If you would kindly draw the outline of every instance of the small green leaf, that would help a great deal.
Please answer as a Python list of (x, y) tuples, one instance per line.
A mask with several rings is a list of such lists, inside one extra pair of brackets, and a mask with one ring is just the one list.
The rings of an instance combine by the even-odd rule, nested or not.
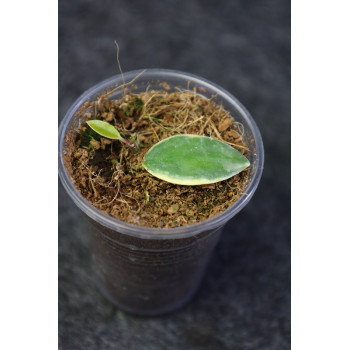
[(146, 203), (148, 203), (150, 198), (149, 194), (147, 190), (145, 190)]
[(110, 124), (104, 121), (98, 120), (89, 120), (91, 121), (87, 121), (87, 124), (97, 133), (102, 136), (111, 139), (123, 140), (117, 129)]
[(250, 164), (249, 160), (238, 151), (227, 144), (218, 140), (204, 136), (192, 135), (178, 135), (167, 138), (161, 141), (156, 144), (146, 153), (143, 165), (146, 170), (156, 177), (171, 183), (183, 185), (200, 185), (214, 183), (227, 179), (237, 174), (247, 168)]

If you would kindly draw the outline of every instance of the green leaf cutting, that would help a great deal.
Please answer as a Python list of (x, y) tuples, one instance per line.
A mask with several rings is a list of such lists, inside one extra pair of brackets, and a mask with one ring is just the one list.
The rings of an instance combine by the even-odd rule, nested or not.
[(106, 138), (119, 140), (123, 140), (120, 134), (116, 128), (110, 124), (106, 122), (99, 120), (91, 120), (86, 123), (97, 133)]
[(215, 183), (229, 178), (239, 173), (250, 165), (250, 161), (237, 150), (225, 143), (216, 139), (204, 136), (192, 135), (176, 135), (163, 140), (154, 145), (145, 155), (143, 166), (149, 173), (158, 178), (171, 183), (183, 185), (199, 185)]

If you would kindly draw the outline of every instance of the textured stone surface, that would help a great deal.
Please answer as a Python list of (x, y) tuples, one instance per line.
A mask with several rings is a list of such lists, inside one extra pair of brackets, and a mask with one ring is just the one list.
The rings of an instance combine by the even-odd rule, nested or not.
[(193, 301), (180, 311), (159, 318), (143, 318), (129, 315), (118, 310), (100, 295), (92, 281), (80, 214), (59, 185), (59, 345), (61, 350), (90, 349), (238, 349), (281, 350), (290, 348), (290, 10), (288, 1), (275, 0), (251, 1), (193, 1), (126, 1), (59, 0), (59, 119), (63, 118), (65, 112), (79, 95), (94, 84), (117, 73), (116, 52), (113, 40), (117, 40), (121, 49), (120, 58), (124, 71), (156, 67), (182, 70), (207, 78), (231, 92), (248, 108), (261, 130), (265, 145), (266, 161), (262, 181), (251, 203), (227, 225), (212, 258), (201, 289)]

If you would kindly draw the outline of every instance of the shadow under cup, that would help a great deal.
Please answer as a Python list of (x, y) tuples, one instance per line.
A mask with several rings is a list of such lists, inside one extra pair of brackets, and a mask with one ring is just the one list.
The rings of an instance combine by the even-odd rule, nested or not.
[[(92, 269), (97, 285), (105, 297), (121, 309), (140, 315), (156, 315), (173, 311), (188, 302), (198, 289), (211, 254), (220, 237), (222, 227), (248, 203), (256, 189), (260, 180), (263, 168), (264, 154), (261, 135), (252, 117), (236, 98), (221, 88), (206, 80), (187, 73), (158, 69), (150, 69), (145, 71), (134, 71), (123, 74), (126, 83), (133, 82), (133, 92), (137, 93), (147, 90), (161, 90), (165, 86), (172, 91), (179, 89), (192, 91), (196, 86), (196, 93), (213, 100), (224, 107), (234, 119), (243, 125), (249, 152), (247, 156), (250, 162), (248, 185), (244, 194), (228, 209), (214, 217), (192, 225), (163, 229), (132, 225), (114, 218), (98, 210), (81, 195), (72, 182), (64, 162), (65, 138), (68, 131), (79, 126), (75, 117), (76, 113), (86, 101), (93, 100), (101, 93), (115, 88), (123, 84), (123, 77), (118, 75), (99, 83), (80, 96), (68, 111), (59, 127), (59, 173), (62, 183), (68, 194), (86, 216), (92, 260)], [(110, 96), (111, 100), (121, 98), (122, 89), (117, 89)]]

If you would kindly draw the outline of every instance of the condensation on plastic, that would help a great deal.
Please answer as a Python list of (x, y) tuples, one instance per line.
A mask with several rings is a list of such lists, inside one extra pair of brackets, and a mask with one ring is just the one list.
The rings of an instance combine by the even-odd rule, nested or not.
[[(158, 69), (148, 69), (134, 81), (136, 89), (131, 90), (136, 93), (148, 90), (164, 89), (163, 82), (167, 83), (171, 90), (179, 89), (192, 91), (195, 86), (198, 95), (211, 98), (226, 109), (236, 121), (242, 123), (249, 150), (249, 158), (251, 165), (249, 169), (249, 183), (245, 192), (234, 204), (222, 213), (214, 217), (192, 225), (166, 229), (137, 226), (116, 219), (100, 211), (85, 199), (74, 186), (65, 168), (63, 157), (65, 150), (65, 134), (73, 126), (75, 114), (86, 101), (95, 99), (100, 93), (114, 88), (123, 84), (123, 77), (118, 75), (99, 83), (87, 91), (75, 101), (60, 124), (59, 133), (59, 175), (65, 189), (76, 205), (80, 208), (87, 218), (88, 235), (89, 233), (93, 273), (98, 287), (106, 298), (123, 310), (142, 315), (156, 315), (172, 311), (184, 305), (196, 292), (203, 276), (207, 264), (213, 250), (220, 237), (222, 227), (248, 203), (256, 189), (260, 180), (263, 168), (264, 156), (263, 145), (260, 133), (254, 121), (248, 112), (235, 97), (223, 89), (204, 79), (190, 74), (177, 71)], [(131, 81), (143, 71), (125, 72), (124, 77), (126, 83)], [(123, 92), (120, 88), (110, 95), (111, 99), (119, 98)]]

